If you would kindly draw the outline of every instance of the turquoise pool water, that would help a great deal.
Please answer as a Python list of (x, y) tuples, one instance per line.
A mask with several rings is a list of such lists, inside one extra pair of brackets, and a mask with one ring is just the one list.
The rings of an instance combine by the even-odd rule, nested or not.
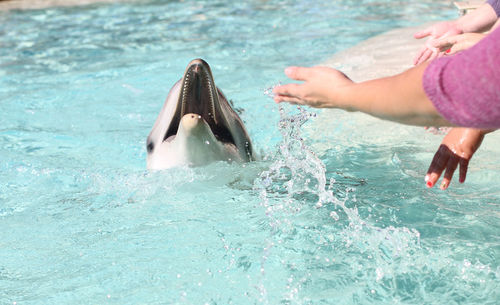
[[(379, 125), (362, 128), (346, 114), (335, 118), (339, 123), (321, 137), (312, 137), (303, 130), (318, 118), (313, 113), (287, 106), (280, 109), (263, 92), (283, 79), (282, 69), (289, 64), (311, 65), (326, 60), (331, 54), (391, 28), (456, 17), (448, 1), (364, 1), (247, 1), (243, 4), (223, 1), (140, 1), (69, 8), (0, 12), (0, 304), (497, 304), (500, 298), (500, 194), (498, 142), (487, 140), (472, 161), (466, 184), (460, 186), (455, 179), (449, 191), (427, 190), (422, 180), (440, 138), (417, 128), (390, 127), (397, 136), (383, 135), (374, 140), (366, 135)], [(216, 83), (240, 110), (261, 160), (245, 165), (217, 163), (201, 168), (183, 168), (151, 173), (145, 170), (145, 140), (171, 86), (182, 74), (188, 61), (199, 56), (211, 63)]]

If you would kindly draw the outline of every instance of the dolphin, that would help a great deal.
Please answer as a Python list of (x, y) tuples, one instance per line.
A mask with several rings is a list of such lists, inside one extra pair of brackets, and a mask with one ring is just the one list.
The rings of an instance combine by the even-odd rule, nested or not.
[(173, 85), (146, 141), (147, 155), (147, 168), (153, 170), (165, 169), (180, 166), (201, 166), (219, 160), (241, 162), (248, 162), (254, 159), (254, 155), (250, 138), (241, 119), (233, 109), (220, 89), (215, 85), (210, 67), (203, 59), (194, 59), (188, 65), (182, 78)]

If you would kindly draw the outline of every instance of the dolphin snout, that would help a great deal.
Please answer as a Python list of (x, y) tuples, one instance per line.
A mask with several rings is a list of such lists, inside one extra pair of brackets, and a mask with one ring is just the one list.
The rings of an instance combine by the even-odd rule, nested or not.
[(198, 58), (191, 61), (188, 65), (188, 69), (195, 73), (199, 73), (203, 70), (200, 70), (204, 67), (208, 67), (208, 63), (202, 59)]

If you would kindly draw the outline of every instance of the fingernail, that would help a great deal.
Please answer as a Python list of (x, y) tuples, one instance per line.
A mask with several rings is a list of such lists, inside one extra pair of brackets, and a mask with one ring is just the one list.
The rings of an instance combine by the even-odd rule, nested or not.
[(449, 49), (445, 52), (448, 53), (452, 52), (451, 51), (451, 49)]
[(286, 75), (288, 75), (292, 73), (293, 73), (294, 67), (287, 67), (284, 71)]
[(447, 183), (444, 181), (443, 181), (440, 186), (441, 191), (442, 190), (445, 190), (447, 187)]
[(426, 184), (428, 188), (432, 188), (434, 184), (430, 181), (426, 181), (428, 182)]

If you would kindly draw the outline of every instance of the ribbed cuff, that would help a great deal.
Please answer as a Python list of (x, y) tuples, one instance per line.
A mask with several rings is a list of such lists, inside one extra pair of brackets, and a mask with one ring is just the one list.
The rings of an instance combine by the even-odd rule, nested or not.
[(449, 57), (444, 57), (437, 59), (433, 60), (427, 67), (424, 72), (422, 82), (424, 91), (426, 95), (432, 103), (440, 115), (449, 121), (455, 123), (453, 113), (453, 106), (451, 106), (446, 94), (445, 89), (442, 83), (442, 72), (444, 68), (448, 64)]

